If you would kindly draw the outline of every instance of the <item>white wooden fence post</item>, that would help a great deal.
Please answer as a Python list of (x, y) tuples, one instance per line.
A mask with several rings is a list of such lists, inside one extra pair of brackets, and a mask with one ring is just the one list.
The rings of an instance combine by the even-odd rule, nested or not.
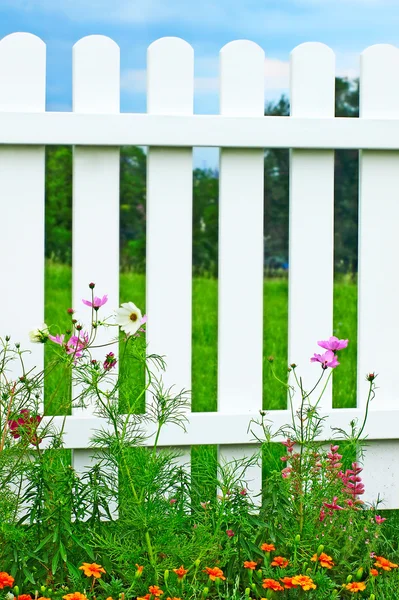
[[(367, 374), (371, 372), (378, 374), (376, 397), (372, 404), (369, 419), (373, 420), (373, 409), (397, 409), (399, 396), (397, 373), (397, 342), (399, 335), (399, 315), (398, 311), (399, 279), (397, 272), (397, 259), (399, 255), (399, 239), (397, 228), (399, 217), (399, 151), (375, 151), (363, 150), (360, 155), (359, 232), (358, 335), (358, 406), (365, 407), (368, 390)], [(360, 119), (385, 118), (399, 118), (399, 48), (387, 45), (376, 45), (365, 50), (361, 56), (360, 89)], [(370, 502), (376, 501), (378, 493), (384, 501), (383, 508), (399, 509), (399, 480), (398, 476), (399, 452), (399, 441), (388, 441), (371, 442), (366, 451), (363, 477), (366, 491), (364, 499)]]
[[(166, 388), (173, 386), (172, 393), (191, 389), (192, 319), (192, 148), (157, 148), (151, 147), (148, 152), (147, 165), (147, 270), (146, 283), (147, 339), (150, 352), (165, 356), (167, 367), (162, 377)], [(157, 40), (148, 49), (147, 110), (149, 114), (176, 115), (191, 115), (193, 111), (194, 67), (194, 56), (192, 47), (182, 39), (170, 37)], [(178, 462), (182, 465), (190, 463), (190, 448), (184, 449)], [(149, 395), (146, 402), (152, 402)]]
[[(0, 146), (0, 254), (3, 258), (0, 269), (2, 286), (0, 302), (0, 337), (11, 334), (11, 344), (20, 343), (22, 350), (30, 350), (31, 354), (23, 355), (27, 371), (36, 366), (39, 370), (43, 368), (43, 346), (39, 344), (30, 344), (28, 332), (43, 325), (44, 317), (44, 238), (45, 152), (43, 146)], [(17, 112), (45, 112), (46, 48), (44, 42), (37, 37), (27, 33), (14, 33), (0, 40), (0, 111)], [(12, 378), (21, 375), (20, 365), (16, 361), (12, 371)]]
[[(77, 310), (76, 316), (86, 327), (90, 327), (91, 309), (83, 305), (82, 298), (90, 299), (89, 282), (95, 283), (94, 295), (101, 296), (108, 293), (108, 302), (99, 312), (99, 316), (108, 316), (118, 307), (119, 299), (119, 149), (112, 147), (75, 147), (73, 155), (73, 308)], [(102, 36), (88, 36), (76, 43), (73, 49), (73, 111), (77, 113), (119, 113), (120, 81), (119, 48), (110, 38)], [(73, 455), (73, 465), (77, 472), (84, 472), (95, 460), (95, 456), (90, 450), (74, 450)], [(112, 327), (108, 329), (100, 328), (95, 342), (99, 344), (108, 343), (118, 336), (117, 329)], [(118, 342), (109, 347), (92, 350), (93, 358), (103, 361), (108, 351), (118, 352)], [(93, 406), (84, 409), (74, 408), (73, 415), (79, 415), (82, 419), (93, 414)]]
[[(263, 340), (263, 205), (264, 149), (221, 149), (220, 162), (219, 205), (219, 310), (218, 352), (218, 411), (225, 413), (239, 413), (245, 410), (256, 418), (262, 408), (263, 383), (262, 374)], [(224, 116), (262, 116), (264, 112), (264, 52), (259, 46), (249, 41), (244, 40), (228, 43), (220, 52), (220, 114)], [(229, 445), (219, 447), (219, 460), (228, 462), (253, 456), (259, 448)], [(258, 503), (261, 489), (261, 460), (249, 468), (246, 475), (247, 485), (254, 500)]]
[[(324, 353), (323, 349), (317, 346), (317, 340), (327, 339), (332, 335), (333, 319), (333, 251), (334, 165), (334, 150), (309, 150), (293, 149), (290, 158), (289, 292), (289, 362), (298, 364), (298, 374), (302, 377), (305, 390), (310, 391), (320, 375), (321, 365), (309, 363), (313, 353)], [(291, 117), (334, 117), (335, 56), (331, 49), (321, 43), (305, 43), (295, 48), (291, 54)], [(328, 411), (332, 406), (332, 393), (329, 385), (319, 406)], [(296, 406), (301, 402), (298, 391), (293, 401)]]

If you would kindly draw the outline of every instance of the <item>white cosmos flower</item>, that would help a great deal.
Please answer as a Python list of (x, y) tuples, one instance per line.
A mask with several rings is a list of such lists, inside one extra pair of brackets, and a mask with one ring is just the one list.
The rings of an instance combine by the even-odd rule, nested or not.
[(139, 308), (132, 302), (128, 302), (121, 305), (121, 307), (115, 311), (115, 318), (116, 324), (120, 326), (122, 330), (128, 335), (132, 335), (136, 333), (144, 321), (142, 314)]
[(49, 331), (47, 326), (44, 322), (42, 326), (42, 327), (29, 332), (29, 337), (31, 342), (34, 343), (45, 343), (47, 340), (49, 335)]

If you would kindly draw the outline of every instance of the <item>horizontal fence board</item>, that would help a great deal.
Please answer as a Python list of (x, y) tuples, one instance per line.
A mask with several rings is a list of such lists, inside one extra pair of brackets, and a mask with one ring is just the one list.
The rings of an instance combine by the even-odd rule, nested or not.
[[(189, 421), (186, 425), (186, 431), (176, 425), (168, 424), (162, 430), (158, 446), (186, 446), (204, 444), (224, 445), (257, 444), (258, 442), (249, 429), (251, 419), (259, 419), (256, 415), (248, 413), (234, 414), (226, 414), (219, 412), (187, 413)], [(99, 417), (68, 416), (66, 417), (44, 417), (43, 424), (47, 423), (51, 420), (52, 424), (59, 428), (64, 428), (64, 440), (66, 448), (79, 449), (90, 447), (90, 438), (96, 430), (107, 427), (107, 423)], [(397, 439), (399, 428), (399, 410), (376, 410), (372, 411), (372, 418), (367, 423), (363, 433), (370, 440), (390, 440)], [(349, 421), (356, 420), (362, 424), (364, 414), (362, 410), (356, 409), (335, 409), (328, 413), (320, 412), (321, 416), (326, 419), (323, 430), (318, 439), (322, 441), (339, 437), (333, 435), (332, 428), (341, 428), (349, 432)], [(272, 424), (273, 433), (284, 425), (290, 422), (291, 414), (290, 410), (274, 410), (267, 413), (266, 417)], [(143, 423), (143, 430), (149, 435), (155, 433), (156, 427), (153, 423)], [(254, 433), (261, 436), (261, 428), (252, 423), (251, 428)], [(154, 438), (147, 440), (146, 445), (151, 446)], [(273, 441), (282, 441), (281, 436)]]
[(283, 117), (230, 117), (215, 115), (174, 116), (137, 114), (115, 114), (43, 113), (19, 113), (5, 112), (0, 115), (0, 144), (47, 145), (91, 145), (110, 146), (133, 145), (179, 147), (203, 146), (208, 147), (335, 149), (399, 149), (399, 119), (315, 118)]

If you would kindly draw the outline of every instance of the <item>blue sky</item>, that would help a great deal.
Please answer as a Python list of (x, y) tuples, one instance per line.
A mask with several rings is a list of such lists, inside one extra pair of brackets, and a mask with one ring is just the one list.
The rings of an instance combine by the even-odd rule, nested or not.
[[(145, 84), (146, 50), (151, 42), (163, 36), (180, 36), (193, 46), (195, 53), (195, 113), (214, 113), (218, 111), (218, 53), (223, 45), (235, 39), (250, 39), (259, 44), (266, 52), (265, 81), (267, 99), (276, 99), (287, 90), (289, 71), (289, 53), (296, 45), (308, 41), (319, 41), (328, 44), (336, 53), (338, 75), (353, 77), (357, 75), (359, 67), (359, 55), (367, 46), (377, 43), (390, 43), (399, 46), (399, 0), (239, 0), (78, 0), (0, 0), (0, 38), (15, 31), (26, 31), (40, 36), (47, 43), (47, 110), (71, 110), (71, 61), (73, 44), (82, 37), (92, 34), (104, 34), (115, 40), (121, 48), (121, 111), (145, 112), (146, 103)], [(215, 155), (202, 150), (196, 157), (196, 164), (215, 166)]]

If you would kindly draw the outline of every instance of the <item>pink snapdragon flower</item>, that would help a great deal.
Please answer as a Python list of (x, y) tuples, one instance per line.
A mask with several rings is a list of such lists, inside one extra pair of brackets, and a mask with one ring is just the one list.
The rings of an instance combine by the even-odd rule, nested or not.
[(94, 308), (94, 310), (97, 310), (102, 306), (108, 301), (108, 295), (105, 295), (101, 298), (100, 298), (96, 296), (93, 298), (93, 301), (82, 299), (82, 302), (87, 306)]
[(320, 347), (334, 352), (345, 348), (348, 346), (349, 340), (339, 339), (334, 336), (330, 336), (329, 340), (319, 341), (317, 343)]
[(345, 510), (344, 507), (341, 506), (337, 504), (338, 497), (336, 496), (334, 496), (332, 502), (330, 503), (323, 502), (323, 506), (331, 511), (336, 510)]
[(324, 354), (319, 354), (315, 353), (313, 357), (311, 358), (311, 362), (320, 362), (323, 369), (327, 369), (328, 367), (333, 368), (337, 367), (340, 363), (338, 361), (336, 356), (332, 350), (327, 350)]

